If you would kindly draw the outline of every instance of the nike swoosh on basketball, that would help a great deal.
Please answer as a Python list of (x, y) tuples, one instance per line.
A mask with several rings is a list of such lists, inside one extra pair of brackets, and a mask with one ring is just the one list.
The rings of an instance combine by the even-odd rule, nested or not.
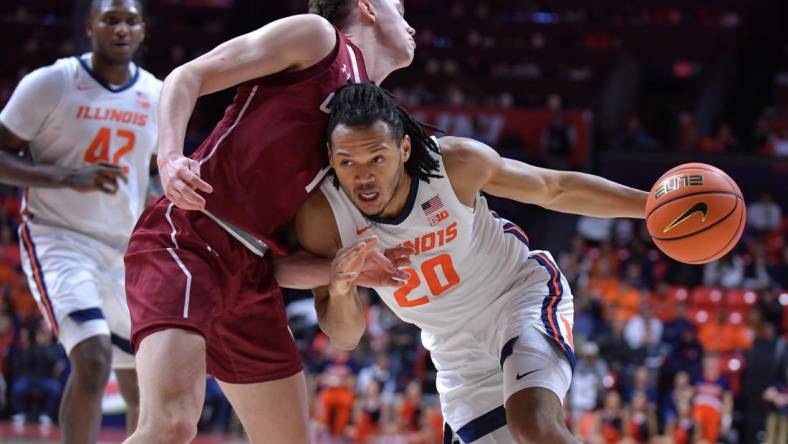
[(537, 369), (525, 373), (523, 374), (519, 374), (519, 372), (516, 376), (516, 380), (518, 380), (518, 381), (527, 376), (538, 371), (543, 370), (541, 369)]
[(371, 226), (372, 225), (361, 228), (358, 228), (356, 229), (357, 235), (361, 235), (371, 228)]
[(699, 212), (702, 214), (702, 218), (701, 222), (705, 222), (707, 216), (708, 210), (708, 204), (701, 202), (697, 203), (680, 215), (663, 230), (663, 233), (667, 233), (669, 231), (682, 223), (688, 219), (694, 214)]

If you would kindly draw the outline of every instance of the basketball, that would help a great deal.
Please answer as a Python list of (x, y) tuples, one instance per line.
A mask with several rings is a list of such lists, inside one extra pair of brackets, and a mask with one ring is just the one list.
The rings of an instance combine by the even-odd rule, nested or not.
[(719, 259), (732, 249), (741, 236), (745, 226), (746, 210), (742, 194), (735, 182), (723, 171), (713, 166), (700, 163), (689, 163), (675, 167), (660, 177), (651, 190), (646, 204), (646, 219), (648, 232), (660, 250), (675, 260), (690, 264), (703, 264)]

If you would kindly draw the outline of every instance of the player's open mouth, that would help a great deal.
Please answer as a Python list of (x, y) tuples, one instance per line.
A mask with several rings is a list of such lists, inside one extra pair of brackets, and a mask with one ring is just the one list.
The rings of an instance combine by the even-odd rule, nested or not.
[(379, 194), (378, 192), (374, 191), (370, 191), (368, 192), (358, 192), (357, 195), (360, 201), (365, 203), (369, 203), (373, 202), (378, 198)]

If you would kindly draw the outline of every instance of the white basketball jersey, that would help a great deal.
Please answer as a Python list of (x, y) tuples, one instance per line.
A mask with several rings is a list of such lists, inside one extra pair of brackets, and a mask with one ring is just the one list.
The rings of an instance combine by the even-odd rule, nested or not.
[[(52, 65), (41, 68), (23, 79), (12, 98), (0, 116), (3, 124), (16, 134), (28, 140), (34, 162), (77, 168), (93, 163), (106, 162), (121, 165), (128, 177), (128, 184), (120, 181), (117, 193), (112, 195), (101, 192), (79, 192), (69, 188), (31, 188), (26, 191), (23, 203), (23, 215), (31, 223), (64, 228), (79, 232), (118, 248), (124, 248), (135, 224), (144, 207), (148, 188), (150, 158), (156, 151), (156, 109), (162, 82), (146, 71), (131, 64), (132, 79), (126, 86), (116, 87), (106, 84), (95, 77), (89, 65), (89, 55), (59, 59)], [(49, 95), (54, 94), (48, 114), (39, 115), (33, 110), (37, 84), (50, 89)]]
[[(441, 161), (439, 174), (443, 177), (425, 182), (414, 179), (405, 209), (399, 218), (388, 220), (367, 217), (357, 209), (349, 197), (330, 180), (324, 181), (321, 187), (333, 210), (343, 246), (349, 245), (373, 235), (377, 236), (382, 249), (402, 245), (412, 246), (416, 253), (408, 270), (410, 281), (399, 289), (387, 288), (375, 288), (386, 303), (400, 318), (421, 328), (426, 348), (443, 336), (451, 334), (459, 330), (477, 314), (525, 280), (524, 267), (529, 255), (527, 237), (517, 226), (497, 216), (488, 209), (486, 199), (481, 195), (477, 197), (474, 208), (467, 207), (458, 200)], [(440, 162), (440, 155), (434, 154)]]

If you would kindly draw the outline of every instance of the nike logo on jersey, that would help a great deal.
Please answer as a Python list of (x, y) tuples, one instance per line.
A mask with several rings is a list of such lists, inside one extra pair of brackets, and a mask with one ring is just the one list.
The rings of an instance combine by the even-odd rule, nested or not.
[(702, 216), (701, 223), (705, 222), (707, 215), (708, 211), (708, 207), (706, 203), (701, 202), (694, 205), (680, 215), (663, 230), (663, 233), (666, 233), (682, 223), (688, 219), (696, 213), (700, 212)]
[(84, 91), (92, 89), (92, 86), (90, 85), (77, 85), (76, 88), (79, 91)]
[(361, 228), (357, 228), (356, 231), (359, 236), (363, 234), (372, 227), (370, 226), (372, 225)]
[(516, 376), (516, 380), (518, 380), (518, 381), (527, 376), (538, 371), (543, 370), (541, 369), (535, 369), (537, 370), (530, 371), (523, 374), (519, 374), (519, 372)]

